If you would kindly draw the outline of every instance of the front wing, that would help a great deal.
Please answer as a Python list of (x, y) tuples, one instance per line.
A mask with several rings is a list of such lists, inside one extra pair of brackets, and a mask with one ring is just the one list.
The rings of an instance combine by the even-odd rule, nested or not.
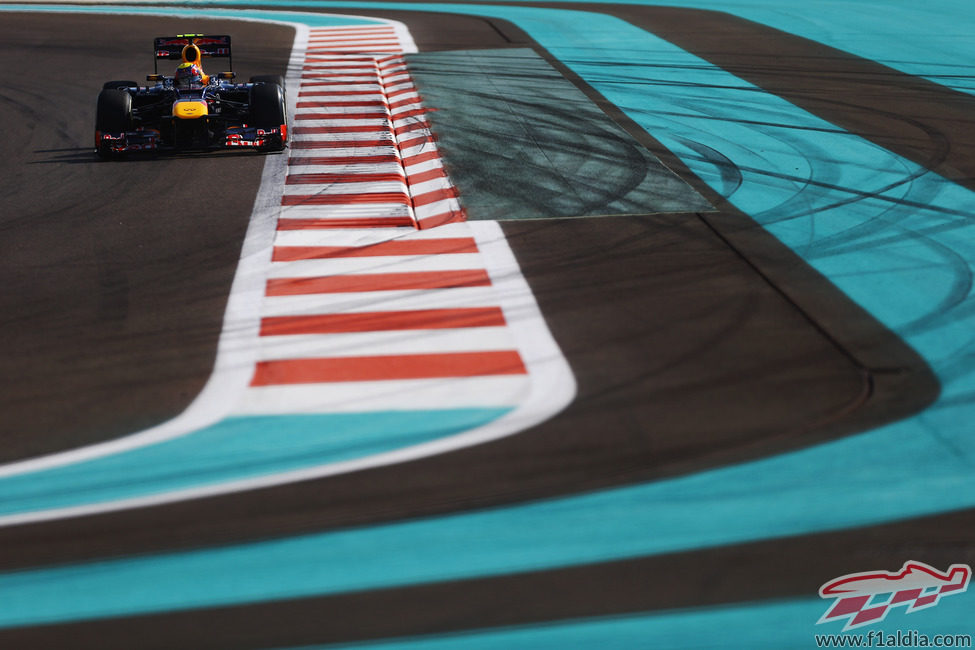
[(113, 154), (121, 154), (133, 152), (158, 151), (175, 151), (183, 149), (238, 149), (242, 148), (263, 149), (280, 149), (287, 140), (287, 126), (282, 124), (280, 128), (265, 129), (245, 126), (227, 128), (218, 133), (207, 137), (206, 141), (191, 147), (180, 147), (165, 141), (159, 129), (141, 127), (134, 130), (120, 133), (108, 133), (96, 131), (95, 146), (101, 152)]

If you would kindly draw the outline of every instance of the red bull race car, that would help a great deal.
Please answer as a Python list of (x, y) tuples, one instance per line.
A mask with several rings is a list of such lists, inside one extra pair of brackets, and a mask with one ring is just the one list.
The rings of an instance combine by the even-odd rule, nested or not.
[[(227, 35), (183, 34), (171, 37), (154, 38), (154, 73), (147, 76), (147, 86), (126, 80), (106, 82), (97, 99), (95, 139), (96, 153), (103, 158), (116, 158), (131, 152), (186, 151), (245, 148), (267, 152), (284, 150), (288, 142), (288, 126), (284, 78), (278, 75), (253, 76), (248, 83), (234, 83), (235, 74), (232, 70), (231, 37)], [(203, 72), (203, 58), (227, 58), (229, 71), (208, 75)], [(159, 60), (180, 60), (173, 76), (159, 74)]]

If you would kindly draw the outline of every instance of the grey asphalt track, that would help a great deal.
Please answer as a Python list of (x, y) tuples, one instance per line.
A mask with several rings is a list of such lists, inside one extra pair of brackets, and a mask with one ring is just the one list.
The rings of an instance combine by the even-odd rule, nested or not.
[(284, 72), (293, 37), (291, 28), (241, 23), (95, 16), (3, 13), (0, 59), (30, 61), (28, 75), (22, 65), (0, 65), (0, 122), (11, 126), (4, 138), (0, 187), (3, 208), (0, 217), (0, 358), (3, 368), (0, 395), (0, 461), (19, 459), (117, 437), (172, 418), (188, 405), (209, 377), (225, 306), (264, 161), (256, 155), (223, 155), (131, 160), (126, 163), (103, 163), (92, 156), (95, 100), (103, 82), (114, 79), (141, 79), (152, 70), (152, 37), (193, 27), (232, 32), (241, 45), (234, 62), (240, 75)]

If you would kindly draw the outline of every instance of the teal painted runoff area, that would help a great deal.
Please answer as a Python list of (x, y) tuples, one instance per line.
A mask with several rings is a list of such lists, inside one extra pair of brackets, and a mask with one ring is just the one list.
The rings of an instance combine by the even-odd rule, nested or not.
[[(361, 7), (487, 14), (513, 21), (685, 161), (692, 170), (776, 235), (921, 353), (940, 378), (945, 392), (935, 405), (919, 416), (842, 440), (783, 455), (664, 481), (484, 511), (192, 553), (170, 554), (0, 575), (0, 592), (17, 591), (21, 604), (0, 612), (3, 625), (234, 603), (516, 572), (677, 551), (860, 526), (975, 506), (975, 447), (975, 302), (972, 295), (975, 199), (971, 192), (807, 113), (623, 21), (601, 14), (521, 7), (368, 3)], [(965, 2), (802, 3), (762, 2), (665, 3), (725, 10), (962, 88), (968, 82), (943, 73), (965, 69), (974, 58), (972, 33), (975, 9)], [(763, 605), (738, 609), (742, 644), (756, 648), (785, 632), (765, 626)], [(788, 618), (789, 633), (811, 640), (821, 608), (808, 606), (809, 617)], [(946, 603), (933, 610), (910, 615), (905, 626), (937, 612), (958, 612)], [(538, 638), (537, 647), (558, 647), (557, 638)], [(727, 184), (729, 170), (740, 172), (741, 183)], [(349, 9), (354, 3), (313, 3)]]
[(0, 515), (5, 515), (110, 502), (205, 487), (360, 459), (429, 442), (480, 427), (509, 412), (508, 407), (430, 411), (406, 411), (230, 417), (184, 436), (104, 457), (0, 479)]

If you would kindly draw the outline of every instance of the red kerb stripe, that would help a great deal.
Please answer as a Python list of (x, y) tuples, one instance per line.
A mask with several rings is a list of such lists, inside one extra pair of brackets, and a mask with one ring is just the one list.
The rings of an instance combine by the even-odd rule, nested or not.
[(331, 258), (447, 254), (463, 254), (476, 253), (478, 249), (473, 238), (439, 238), (435, 239), (389, 240), (366, 246), (280, 246), (274, 248), (272, 260), (276, 262), (294, 261), (306, 259), (324, 259)]
[(416, 164), (433, 160), (439, 160), (440, 156), (438, 151), (436, 149), (403, 158), (404, 167), (412, 166)]
[(261, 324), (261, 336), (275, 336), (348, 333), (407, 330), (422, 330), (485, 327), (502, 327), (506, 323), (500, 307), (476, 307), (474, 308), (436, 309), (308, 315), (264, 317)]
[(381, 30), (361, 31), (342, 31), (317, 34), (313, 33), (309, 35), (309, 42), (316, 42), (332, 40), (341, 38), (376, 39), (374, 38), (387, 39), (395, 37), (395, 31), (388, 29)]
[[(429, 130), (430, 126), (429, 123), (423, 120), (419, 120), (408, 124), (397, 127), (393, 131), (398, 135), (400, 135), (424, 129)], [(432, 139), (433, 136), (425, 134), (417, 137), (417, 139), (425, 138), (426, 139)], [(402, 148), (406, 148), (406, 142), (402, 142), (400, 146)]]
[(287, 185), (306, 184), (352, 183), (362, 182), (403, 181), (405, 177), (400, 173), (388, 172), (386, 173), (355, 173), (351, 174), (335, 173), (317, 173), (291, 174), (287, 176), (286, 181)]
[(390, 104), (388, 106), (389, 109), (395, 109), (401, 107), (420, 103), (420, 99), (417, 95), (417, 97), (404, 99)]
[(331, 133), (374, 133), (378, 135), (382, 134), (389, 133), (384, 124), (368, 124), (364, 125), (302, 126), (296, 126), (293, 131), (295, 135), (307, 135)]
[(391, 203), (409, 205), (409, 197), (405, 193), (395, 192), (370, 192), (358, 194), (356, 193), (334, 194), (296, 195), (286, 195), (282, 197), (282, 205), (326, 205), (370, 203)]
[(405, 94), (416, 94), (416, 88), (412, 86), (408, 87), (386, 93), (387, 101), (393, 97), (399, 96)]
[(333, 70), (355, 70), (365, 72), (375, 73), (377, 69), (373, 59), (362, 60), (361, 62), (351, 61), (344, 57), (320, 58), (309, 58), (305, 60), (305, 69), (311, 66), (320, 66), (324, 69)]
[(368, 43), (355, 45), (351, 44), (347, 45), (339, 44), (332, 45), (328, 47), (316, 48), (309, 50), (312, 56), (320, 56), (331, 53), (335, 54), (371, 52), (374, 53), (398, 53), (402, 52), (402, 48), (398, 44), (395, 46), (388, 46), (384, 44), (373, 45)]
[(493, 375), (525, 375), (527, 371), (518, 352), (513, 350), (458, 353), (312, 359), (302, 359), (258, 362), (251, 386), (261, 386), (314, 383), (484, 376)]
[(360, 31), (354, 32), (351, 31), (315, 34), (309, 34), (309, 42), (319, 42), (331, 40), (356, 40), (395, 39), (397, 34), (391, 29), (377, 30), (367, 32)]
[(323, 52), (330, 53), (340, 49), (356, 53), (380, 51), (387, 52), (401, 52), (401, 45), (398, 39), (394, 37), (374, 37), (362, 39), (341, 38), (328, 40), (320, 40), (310, 44), (306, 51), (308, 57), (319, 55)]
[[(352, 90), (336, 91), (324, 89), (322, 90), (304, 90), (299, 93), (299, 97), (310, 97), (339, 96), (343, 97), (352, 96), (381, 96), (380, 90)], [(303, 87), (313, 87), (319, 84), (303, 84)]]
[(306, 58), (305, 64), (328, 63), (339, 63), (357, 66), (358, 67), (375, 67), (375, 59), (368, 57), (355, 58), (348, 54), (338, 54), (333, 56), (323, 55), (316, 55), (312, 54)]
[(378, 216), (380, 217), (346, 218), (323, 218), (319, 219), (311, 218), (300, 219), (288, 218), (279, 219), (277, 227), (278, 231), (307, 230), (352, 228), (418, 227), (417, 223), (409, 216)]
[(338, 112), (320, 113), (299, 113), (295, 115), (295, 120), (313, 120), (317, 119), (340, 120), (375, 120), (388, 119), (389, 115), (384, 111), (360, 113), (342, 113)]
[(456, 223), (466, 221), (466, 215), (462, 208), (445, 212), (419, 218), (417, 222), (417, 227), (421, 229), (428, 229), (441, 226), (450, 223)]
[(290, 145), (292, 149), (317, 149), (340, 148), (366, 148), (388, 146), (393, 144), (391, 139), (378, 139), (376, 140), (325, 140), (293, 141)]
[(322, 68), (311, 66), (306, 66), (302, 69), (315, 74), (305, 74), (302, 78), (320, 78), (347, 77), (372, 77), (374, 80), (378, 78), (375, 71), (363, 72), (355, 72), (344, 70), (336, 70), (332, 67)]
[(410, 185), (440, 178), (446, 178), (446, 171), (441, 167), (436, 168), (409, 175), (408, 180)]
[(368, 79), (364, 80), (338, 80), (330, 79), (328, 74), (314, 73), (306, 73), (301, 75), (301, 79), (306, 80), (320, 80), (322, 83), (310, 83), (306, 81), (301, 82), (303, 86), (320, 86), (324, 85), (341, 86), (370, 85), (379, 86), (377, 81)]
[(348, 164), (371, 163), (386, 163), (397, 162), (399, 158), (394, 154), (389, 154), (385, 155), (343, 156), (327, 157), (307, 156), (298, 156), (289, 158), (288, 164), (293, 166), (314, 165), (331, 165)]
[(268, 280), (266, 288), (266, 296), (277, 296), (405, 290), (420, 290), (491, 286), (491, 280), (484, 269), (471, 269), (467, 270), (361, 274), (304, 278), (273, 278)]
[(310, 30), (310, 36), (346, 33), (357, 34), (377, 32), (388, 32), (393, 31), (393, 28), (387, 25), (371, 25), (373, 26), (363, 25), (365, 26), (347, 27), (317, 28)]
[(386, 104), (381, 100), (377, 99), (375, 100), (341, 101), (298, 101), (296, 107), (299, 108), (358, 108), (373, 107), (381, 109), (385, 112)]
[(351, 38), (340, 38), (316, 41), (309, 46), (306, 51), (308, 55), (312, 56), (317, 52), (325, 52), (334, 51), (338, 48), (362, 48), (353, 51), (363, 52), (368, 51), (379, 51), (371, 49), (377, 46), (388, 49), (381, 50), (386, 52), (393, 51), (398, 51), (399, 41), (394, 37), (377, 36), (375, 37), (359, 39)]
[(414, 207), (424, 206), (442, 200), (454, 198), (458, 196), (456, 188), (452, 187), (448, 187), (416, 196), (412, 197), (412, 203)]
[(427, 114), (427, 109), (423, 108), (415, 108), (417, 109), (404, 110), (396, 112), (391, 111), (393, 119), (398, 120)]

